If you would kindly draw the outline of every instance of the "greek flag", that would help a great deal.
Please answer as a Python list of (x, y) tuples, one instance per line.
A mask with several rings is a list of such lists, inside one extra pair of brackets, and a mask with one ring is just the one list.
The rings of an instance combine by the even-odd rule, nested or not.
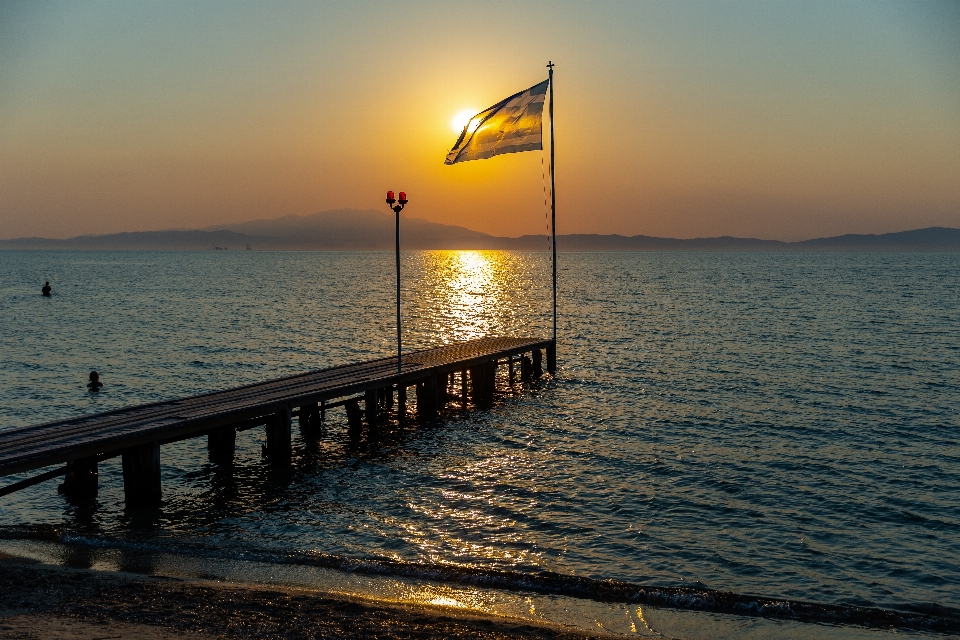
[(446, 156), (445, 164), (450, 165), (460, 162), (483, 159), (503, 154), (542, 149), (542, 114), (547, 89), (550, 81), (546, 80), (536, 85), (509, 97), (474, 116), (467, 124), (453, 148)]

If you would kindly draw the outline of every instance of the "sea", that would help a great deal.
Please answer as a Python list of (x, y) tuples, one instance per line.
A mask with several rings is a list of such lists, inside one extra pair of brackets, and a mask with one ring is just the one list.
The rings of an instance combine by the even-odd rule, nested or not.
[[(376, 438), (350, 441), (342, 409), (329, 410), (320, 442), (309, 444), (295, 434), (293, 463), (280, 469), (262, 457), (263, 429), (240, 432), (234, 466), (225, 469), (208, 461), (205, 437), (161, 448), (163, 503), (152, 510), (125, 508), (119, 457), (101, 463), (97, 502), (75, 505), (56, 492), (57, 479), (0, 498), (0, 550), (74, 566), (194, 576), (231, 582), (280, 583), (546, 620), (618, 634), (670, 637), (845, 637), (957, 633), (960, 623), (960, 253), (704, 252), (562, 253), (558, 257), (558, 373), (531, 383), (511, 383), (501, 370), (497, 400), (490, 410), (449, 410), (434, 422), (393, 423)], [(201, 252), (0, 251), (0, 430), (207, 392), (391, 354), (396, 350), (396, 276), (392, 252), (271, 252), (226, 250)], [(485, 336), (551, 336), (551, 255), (547, 252), (438, 251), (402, 253), (402, 332), (405, 351)], [(98, 394), (85, 388), (91, 369), (105, 385)], [(807, 611), (806, 623), (775, 611)], [(845, 627), (847, 612), (868, 612)], [(737, 606), (716, 605), (718, 591)], [(53, 296), (39, 295), (48, 280)]]

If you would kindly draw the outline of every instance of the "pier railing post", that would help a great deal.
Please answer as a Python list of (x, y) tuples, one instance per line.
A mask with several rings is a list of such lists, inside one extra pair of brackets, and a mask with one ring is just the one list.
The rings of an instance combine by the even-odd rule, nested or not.
[(129, 506), (160, 503), (161, 496), (160, 446), (158, 442), (151, 442), (124, 450), (122, 454), (122, 472), (124, 485), (125, 503)]
[(98, 465), (96, 457), (81, 458), (66, 464), (67, 472), (63, 482), (58, 488), (58, 492), (73, 500), (88, 500), (96, 497), (98, 490)]
[(227, 426), (216, 429), (208, 434), (208, 458), (210, 462), (223, 464), (227, 464), (233, 461), (235, 453), (236, 429), (232, 426)]
[(268, 457), (275, 461), (289, 460), (292, 456), (291, 413), (290, 409), (284, 409), (272, 415), (266, 427), (266, 450)]

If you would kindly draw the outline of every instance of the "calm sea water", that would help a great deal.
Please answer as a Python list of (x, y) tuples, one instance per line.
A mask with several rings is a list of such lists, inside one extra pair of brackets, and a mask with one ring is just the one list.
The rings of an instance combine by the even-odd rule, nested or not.
[[(54, 481), (0, 500), (0, 524), (50, 524), (88, 540), (148, 542), (169, 550), (201, 545), (229, 551), (319, 552), (342, 558), (375, 558), (559, 573), (667, 586), (690, 585), (782, 598), (916, 610), (935, 605), (960, 610), (960, 254), (637, 253), (629, 254), (561, 254), (559, 377), (500, 397), (493, 410), (448, 415), (442, 423), (395, 430), (378, 442), (352, 447), (344, 433), (345, 417), (333, 411), (319, 448), (299, 443), (291, 471), (279, 473), (260, 458), (261, 429), (242, 432), (232, 475), (207, 462), (204, 438), (162, 448), (164, 504), (149, 515), (125, 512), (118, 460), (102, 463), (100, 497), (95, 507), (73, 507), (56, 493)], [(393, 255), (384, 253), (126, 252), (0, 252), (0, 429), (232, 386), (392, 353), (394, 346)], [(503, 252), (422, 252), (403, 255), (405, 346), (411, 349), (489, 334), (549, 336), (549, 256)], [(85, 392), (86, 376), (96, 368), (106, 386), (99, 395)], [(38, 295), (46, 279), (54, 287), (51, 299)]]

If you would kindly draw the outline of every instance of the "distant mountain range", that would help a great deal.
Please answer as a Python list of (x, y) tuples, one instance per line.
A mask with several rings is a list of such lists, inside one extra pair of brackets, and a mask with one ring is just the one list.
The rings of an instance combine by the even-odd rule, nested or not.
[[(280, 218), (217, 226), (196, 230), (174, 230), (78, 236), (68, 239), (23, 238), (0, 241), (0, 249), (155, 250), (392, 250), (394, 246), (394, 216), (377, 210), (340, 209), (304, 216), (289, 215)], [(643, 236), (573, 234), (557, 236), (557, 248), (561, 251), (927, 251), (960, 252), (960, 229), (939, 227), (875, 235), (852, 234), (794, 242), (728, 237), (678, 239)], [(544, 235), (528, 235), (517, 238), (498, 237), (456, 226), (439, 224), (416, 218), (401, 218), (401, 245), (403, 249), (485, 249), (546, 250), (548, 245)]]

